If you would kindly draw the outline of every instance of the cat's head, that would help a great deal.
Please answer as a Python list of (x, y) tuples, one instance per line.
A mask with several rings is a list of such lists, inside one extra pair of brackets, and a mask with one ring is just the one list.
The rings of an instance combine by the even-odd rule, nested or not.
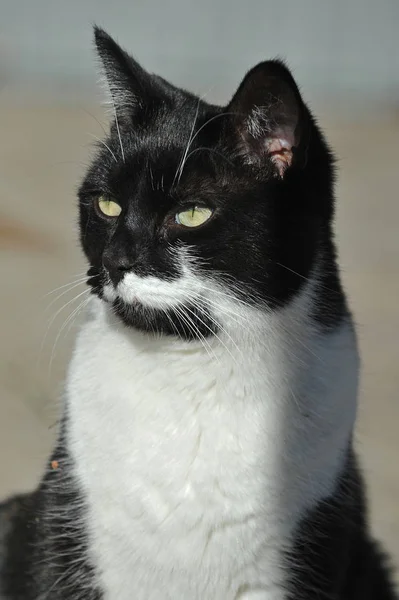
[(95, 29), (96, 46), (113, 105), (114, 117), (109, 134), (99, 146), (97, 155), (79, 191), (81, 243), (91, 266), (89, 273), (93, 291), (110, 304), (126, 324), (146, 331), (180, 335), (187, 338), (210, 335), (217, 331), (225, 306), (252, 304), (277, 309), (289, 301), (297, 293), (311, 269), (324, 232), (328, 229), (332, 211), (332, 178), (331, 157), (287, 67), (279, 61), (265, 61), (248, 72), (227, 106), (215, 106), (145, 71), (101, 29)]

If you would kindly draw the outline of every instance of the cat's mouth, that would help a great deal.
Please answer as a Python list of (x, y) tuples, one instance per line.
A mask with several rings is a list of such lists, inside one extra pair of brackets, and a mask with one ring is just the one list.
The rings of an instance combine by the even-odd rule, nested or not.
[(104, 301), (110, 304), (114, 304), (120, 309), (127, 309), (131, 310), (143, 308), (143, 304), (131, 288), (127, 297), (126, 293), (123, 293), (123, 289), (118, 289), (119, 285), (115, 286), (107, 275), (106, 271), (97, 269), (96, 267), (90, 267), (87, 273), (88, 276), (87, 283), (91, 288), (91, 292), (99, 297)]
[(200, 304), (198, 293), (193, 286), (192, 281), (187, 281), (183, 278), (172, 280), (162, 280), (153, 276), (145, 277), (140, 277), (132, 273), (127, 274), (117, 285), (113, 284), (105, 272), (91, 267), (88, 272), (88, 285), (92, 288), (92, 292), (111, 305), (114, 313), (127, 325), (146, 332), (167, 334), (190, 340), (195, 339), (199, 340), (215, 334), (217, 329), (208, 307), (203, 300)]
[(108, 302), (118, 301), (130, 306), (143, 306), (154, 309), (168, 310), (198, 300), (202, 295), (201, 284), (193, 277), (185, 274), (167, 278), (162, 276), (151, 275), (141, 276), (129, 270), (117, 284), (112, 281), (105, 269), (99, 270), (92, 266), (88, 272), (88, 285), (92, 288), (92, 292)]

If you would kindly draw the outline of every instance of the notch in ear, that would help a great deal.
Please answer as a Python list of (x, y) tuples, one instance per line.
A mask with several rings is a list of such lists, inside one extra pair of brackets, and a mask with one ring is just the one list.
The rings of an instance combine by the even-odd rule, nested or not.
[(141, 108), (147, 105), (150, 100), (154, 95), (155, 89), (155, 84), (154, 77), (146, 71), (124, 50), (117, 44), (113, 38), (102, 29), (96, 26), (94, 28), (94, 37), (95, 45), (100, 62), (101, 70), (104, 76), (111, 99), (113, 105), (118, 116), (131, 116)]
[(309, 120), (308, 112), (302, 100), (295, 82), (290, 72), (283, 62), (276, 60), (260, 63), (248, 72), (234, 96), (227, 110), (232, 113), (233, 125), (237, 135), (239, 151), (247, 164), (255, 164), (262, 165), (266, 160), (270, 161), (274, 167), (276, 175), (283, 177), (287, 168), (294, 164), (303, 165), (306, 161), (306, 154), (308, 142)]

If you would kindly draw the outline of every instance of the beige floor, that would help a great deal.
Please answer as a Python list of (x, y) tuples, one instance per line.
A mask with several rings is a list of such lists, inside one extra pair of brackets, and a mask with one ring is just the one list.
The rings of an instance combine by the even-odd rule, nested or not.
[[(74, 331), (69, 322), (59, 336), (60, 328), (80, 300), (61, 307), (84, 289), (81, 285), (57, 299), (64, 290), (45, 296), (51, 290), (75, 279), (85, 270), (77, 245), (75, 198), (74, 190), (88, 156), (88, 146), (93, 141), (89, 133), (101, 135), (101, 111), (95, 107), (83, 108), (51, 108), (12, 109), (0, 105), (0, 219), (0, 299), (1, 303), (0, 374), (0, 497), (14, 491), (30, 488), (37, 480), (55, 432), (51, 426), (56, 420), (58, 398)], [(362, 124), (329, 124), (326, 131), (340, 158), (339, 203), (337, 230), (345, 282), (357, 322), (363, 361), (361, 404), (358, 432), (358, 445), (369, 484), (374, 529), (394, 555), (395, 562), (399, 564), (399, 280), (399, 199), (397, 189), (397, 141), (399, 137), (399, 122), (392, 121)], [(53, 322), (45, 335), (49, 319), (54, 318)]]

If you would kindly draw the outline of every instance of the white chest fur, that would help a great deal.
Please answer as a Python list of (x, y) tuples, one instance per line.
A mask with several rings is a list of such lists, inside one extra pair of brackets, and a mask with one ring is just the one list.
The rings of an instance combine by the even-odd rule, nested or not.
[(69, 446), (76, 463), (76, 472), (88, 504), (87, 524), (90, 534), (90, 549), (107, 600), (223, 600), (243, 599), (285, 600), (282, 552), (289, 545), (293, 530), (304, 512), (333, 489), (355, 418), (357, 359), (349, 324), (332, 333), (322, 335), (308, 328), (307, 304), (298, 298), (297, 304), (268, 316), (253, 313), (256, 335), (241, 332), (236, 345), (225, 347), (215, 338), (209, 353), (200, 345), (151, 339), (119, 325), (100, 301), (93, 299), (92, 315), (80, 332), (68, 380)]

